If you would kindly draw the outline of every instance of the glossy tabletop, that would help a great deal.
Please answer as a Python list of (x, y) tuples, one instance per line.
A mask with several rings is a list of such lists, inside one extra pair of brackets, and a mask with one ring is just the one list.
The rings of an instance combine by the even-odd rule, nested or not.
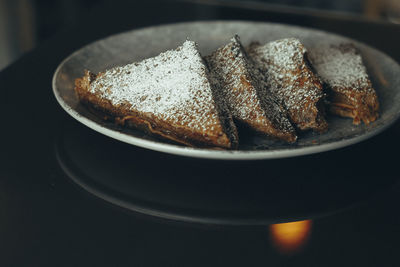
[[(151, 151), (118, 142), (95, 132), (78, 123), (62, 110), (52, 93), (51, 78), (58, 64), (72, 52), (89, 43), (112, 34), (146, 26), (185, 21), (227, 19), (277, 22), (326, 30), (356, 39), (384, 52), (399, 62), (400, 54), (398, 49), (400, 26), (379, 22), (368, 21), (352, 16), (277, 8), (259, 4), (223, 4), (211, 1), (205, 3), (156, 1), (138, 3), (119, 1), (98, 6), (78, 23), (70, 26), (23, 57), (0, 73), (0, 106), (2, 117), (0, 164), (0, 266), (266, 266), (399, 266), (400, 195), (398, 157), (400, 126), (399, 122), (377, 136), (355, 145), (331, 152), (283, 160), (271, 160), (242, 163), (184, 158)], [(135, 192), (135, 198), (128, 200), (144, 209), (135, 211), (111, 203), (88, 192), (79, 185), (84, 176), (97, 183), (94, 187), (108, 193), (111, 185), (118, 189), (117, 198), (126, 199), (124, 194)], [(252, 211), (268, 212), (266, 224), (243, 222), (230, 223), (237, 215), (246, 216)], [(224, 220), (184, 220), (180, 217), (162, 216), (158, 213), (145, 212), (150, 207), (172, 214), (185, 214), (205, 218), (224, 218)], [(294, 220), (304, 220), (294, 224), (275, 224)], [(247, 206), (255, 209), (246, 214)], [(241, 213), (233, 213), (241, 208)]]

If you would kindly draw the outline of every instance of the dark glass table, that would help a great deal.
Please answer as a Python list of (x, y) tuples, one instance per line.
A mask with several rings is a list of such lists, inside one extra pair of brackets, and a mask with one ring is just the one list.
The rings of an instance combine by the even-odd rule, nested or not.
[[(331, 152), (284, 160), (248, 162), (234, 162), (189, 159), (141, 149), (115, 141), (88, 129), (71, 118), (58, 105), (51, 91), (51, 79), (55, 69), (66, 56), (88, 43), (115, 33), (145, 26), (194, 20), (235, 19), (285, 23), (321, 29), (341, 34), (366, 43), (384, 52), (400, 62), (398, 46), (400, 27), (392, 24), (364, 20), (358, 17), (287, 9), (278, 9), (262, 4), (222, 4), (218, 2), (180, 2), (154, 1), (135, 3), (117, 1), (99, 6), (75, 25), (70, 26), (20, 59), (0, 73), (1, 107), (4, 122), (1, 133), (0, 198), (0, 266), (298, 266), (396, 266), (400, 264), (398, 257), (400, 187), (398, 183), (399, 171), (396, 153), (399, 146), (400, 123), (396, 124), (378, 136), (353, 146)], [(267, 178), (256, 174), (268, 172), (272, 174)], [(276, 224), (298, 220), (302, 222), (284, 224)], [(215, 176), (209, 175), (208, 171), (219, 174)], [(331, 167), (336, 162), (341, 168)], [(311, 162), (318, 162), (319, 169)], [(104, 196), (112, 196), (117, 202)]]

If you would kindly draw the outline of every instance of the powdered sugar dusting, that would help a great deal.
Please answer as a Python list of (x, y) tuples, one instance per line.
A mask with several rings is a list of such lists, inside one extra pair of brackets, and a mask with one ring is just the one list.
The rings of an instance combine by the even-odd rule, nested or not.
[(310, 51), (310, 59), (312, 62), (314, 67), (323, 80), (332, 88), (339, 91), (346, 89), (359, 90), (367, 90), (372, 91), (372, 87), (370, 82), (368, 76), (365, 66), (363, 65), (361, 56), (352, 44), (341, 44), (339, 45), (325, 45), (316, 47)]
[[(253, 43), (248, 49), (250, 55), (259, 69), (264, 75), (264, 79), (265, 85), (271, 93), (277, 97), (281, 103), (287, 110), (290, 118), (294, 122), (301, 128), (303, 128), (303, 122), (300, 118), (300, 113), (309, 113), (309, 109), (311, 105), (315, 105), (318, 101), (324, 97), (321, 83), (311, 70), (307, 64), (305, 57), (307, 50), (299, 40), (295, 38), (288, 38), (275, 41), (262, 45)], [(318, 125), (308, 125), (307, 127), (313, 128), (321, 127)], [(319, 113), (315, 107), (315, 117)]]
[(104, 98), (110, 100), (113, 105), (117, 106), (123, 104), (130, 105), (131, 109), (144, 113), (149, 113), (179, 125), (186, 125), (198, 130), (213, 130), (215, 126), (220, 124), (217, 111), (212, 96), (211, 86), (206, 75), (207, 70), (198, 51), (195, 43), (191, 41), (185, 41), (183, 45), (174, 50), (167, 51), (155, 57), (144, 60), (138, 63), (129, 64), (125, 66), (111, 69), (99, 75), (91, 84), (91, 93), (98, 93)]
[(232, 38), (230, 43), (218, 49), (208, 57), (205, 58), (212, 71), (217, 74), (229, 108), (235, 118), (243, 122), (251, 122), (255, 124), (268, 124), (272, 123), (271, 127), (278, 129), (282, 132), (294, 134), (294, 129), (291, 124), (282, 111), (277, 103), (269, 96), (260, 99), (261, 90), (259, 73), (250, 62), (241, 44), (238, 35)]

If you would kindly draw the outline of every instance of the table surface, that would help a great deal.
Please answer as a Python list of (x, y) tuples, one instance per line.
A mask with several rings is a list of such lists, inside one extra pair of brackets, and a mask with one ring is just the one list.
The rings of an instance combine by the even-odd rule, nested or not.
[[(76, 25), (71, 25), (23, 57), (0, 73), (1, 109), (3, 116), (3, 128), (1, 132), (0, 199), (0, 266), (234, 266), (398, 266), (400, 262), (398, 256), (400, 232), (400, 216), (398, 210), (400, 202), (400, 185), (394, 184), (372, 194), (361, 202), (339, 212), (313, 219), (309, 236), (303, 247), (290, 253), (280, 250), (271, 236), (271, 226), (244, 227), (186, 223), (167, 220), (130, 212), (107, 203), (91, 195), (72, 183), (60, 167), (55, 156), (55, 144), (70, 128), (79, 133), (97, 135), (71, 119), (58, 105), (51, 91), (51, 79), (55, 69), (64, 58), (84, 45), (112, 34), (145, 26), (184, 21), (219, 19), (233, 19), (277, 22), (316, 28), (338, 33), (356, 39), (385, 52), (399, 63), (400, 53), (398, 49), (400, 26), (381, 22), (366, 21), (358, 17), (316, 12), (278, 9), (262, 4), (223, 4), (213, 1), (181, 2), (151, 1), (138, 4), (120, 1), (118, 5), (107, 3), (96, 8)], [(367, 141), (349, 148), (348, 153), (370, 153), (373, 164), (366, 165), (356, 160), (353, 168), (370, 169), (372, 174), (366, 178), (370, 187), (383, 177), (398, 178), (397, 160), (394, 154), (399, 146), (400, 123), (397, 123), (385, 132)], [(135, 149), (139, 153), (160, 157), (158, 153)]]

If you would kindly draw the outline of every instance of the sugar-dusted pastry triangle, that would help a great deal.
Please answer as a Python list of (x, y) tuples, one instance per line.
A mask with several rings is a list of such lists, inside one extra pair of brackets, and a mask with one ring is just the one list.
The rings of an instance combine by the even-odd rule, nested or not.
[(324, 117), (324, 96), (323, 87), (321, 81), (313, 72), (307, 60), (307, 51), (303, 44), (296, 38), (288, 38), (270, 42), (264, 45), (253, 43), (247, 49), (249, 54), (265, 77), (265, 81), (269, 91), (279, 99), (285, 108), (289, 118), (299, 130), (304, 130), (312, 129), (321, 132), (327, 130), (327, 123)]
[(121, 67), (117, 67), (107, 70), (96, 75), (87, 71), (83, 77), (76, 80), (75, 90), (81, 101), (112, 116), (118, 122), (142, 129), (153, 134), (191, 146), (233, 148), (237, 146), (238, 140), (237, 131), (230, 114), (221, 101), (218, 90), (213, 87), (209, 80), (208, 70), (203, 61), (195, 43), (191, 41), (185, 41), (183, 45), (174, 50), (169, 50), (155, 57)]
[(223, 96), (224, 94), (228, 106), (234, 118), (239, 121), (264, 134), (289, 142), (295, 142), (297, 137), (293, 127), (283, 111), (273, 97), (262, 90), (261, 81), (257, 71), (249, 60), (241, 44), (238, 36), (234, 36), (229, 43), (219, 48), (206, 58), (209, 68), (221, 85)]
[(322, 45), (310, 50), (310, 58), (314, 67), (329, 89), (330, 111), (333, 113), (341, 116), (353, 118), (353, 123), (358, 124), (362, 121), (367, 124), (376, 120), (378, 116), (379, 105), (376, 93), (368, 76), (367, 71), (363, 63), (361, 55), (353, 44), (349, 43), (345, 43), (338, 45)]

